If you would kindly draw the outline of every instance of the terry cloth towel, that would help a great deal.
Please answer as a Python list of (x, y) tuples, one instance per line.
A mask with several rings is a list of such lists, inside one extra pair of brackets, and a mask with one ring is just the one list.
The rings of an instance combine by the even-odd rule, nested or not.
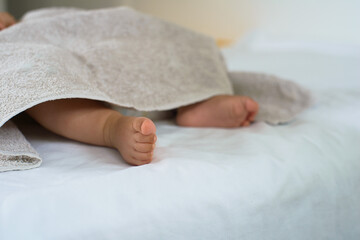
[(168, 110), (200, 101), (219, 94), (233, 94), (234, 90), (230, 78), (234, 82), (235, 90), (244, 95), (248, 95), (260, 102), (260, 112), (257, 120), (276, 124), (292, 119), (295, 115), (309, 106), (310, 93), (294, 83), (259, 74), (243, 73), (228, 73), (221, 55), (213, 39), (130, 9), (126, 7), (92, 10), (70, 9), (44, 9), (28, 13), (21, 22), (0, 32), (0, 171), (27, 169), (40, 166), (41, 160), (16, 127), (11, 123), (4, 124), (20, 112), (45, 101), (68, 98), (83, 98), (99, 100), (113, 105), (145, 111), (153, 111)]

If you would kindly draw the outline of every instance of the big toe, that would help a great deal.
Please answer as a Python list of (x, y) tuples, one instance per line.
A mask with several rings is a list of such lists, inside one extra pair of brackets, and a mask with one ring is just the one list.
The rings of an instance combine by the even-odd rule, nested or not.
[(259, 109), (259, 107), (258, 103), (253, 100), (252, 99), (247, 97), (245, 101), (245, 107), (246, 109), (249, 113), (248, 119), (251, 123), (252, 122), (254, 121), (256, 116)]
[(247, 111), (250, 112), (257, 112), (259, 107), (257, 102), (256, 102), (250, 98), (247, 97), (245, 101), (245, 106)]
[(144, 117), (139, 117), (135, 119), (133, 123), (133, 127), (135, 130), (135, 131), (139, 132), (144, 135), (148, 135), (155, 134), (156, 132), (156, 127), (154, 123), (149, 119)]

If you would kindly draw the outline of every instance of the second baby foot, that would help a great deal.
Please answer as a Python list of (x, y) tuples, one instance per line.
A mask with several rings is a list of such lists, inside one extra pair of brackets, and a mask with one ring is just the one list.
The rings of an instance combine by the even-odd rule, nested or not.
[(249, 97), (243, 96), (219, 95), (208, 99), (204, 101), (180, 108), (177, 115), (176, 120), (179, 126), (202, 127), (219, 127), (230, 128), (248, 126), (254, 121), (259, 108), (257, 103)]
[(109, 138), (105, 141), (109, 142), (109, 145), (118, 149), (124, 160), (128, 163), (134, 165), (141, 165), (146, 164), (151, 162), (153, 157), (153, 153), (155, 148), (155, 143), (157, 139), (156, 134), (156, 128), (154, 124), (150, 119), (143, 117), (132, 117), (116, 114), (115, 116), (111, 116), (108, 122), (108, 126), (104, 128), (105, 133), (103, 134)]

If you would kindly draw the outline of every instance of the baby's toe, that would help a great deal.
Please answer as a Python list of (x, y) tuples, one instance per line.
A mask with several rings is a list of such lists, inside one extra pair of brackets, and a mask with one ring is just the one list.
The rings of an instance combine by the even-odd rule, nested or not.
[(150, 163), (152, 160), (153, 156), (153, 152), (142, 153), (140, 152), (134, 152), (132, 155), (133, 163), (137, 164), (135, 165), (140, 165)]
[(230, 118), (236, 121), (241, 120), (243, 120), (246, 116), (247, 113), (242, 102), (238, 101), (231, 103), (232, 111), (230, 113)]
[(252, 99), (247, 97), (245, 101), (245, 107), (249, 114), (248, 115), (247, 119), (249, 122), (253, 122), (254, 121), (259, 109), (259, 107), (258, 103), (253, 100)]
[(257, 112), (259, 107), (258, 108), (258, 103), (256, 102), (252, 99), (248, 97), (246, 97), (245, 102), (245, 107), (248, 112)]
[(142, 153), (148, 153), (154, 151), (155, 145), (156, 144), (144, 143), (136, 143), (134, 147), (135, 151)]
[(143, 134), (143, 135), (147, 135), (154, 134), (156, 133), (156, 129), (155, 125), (150, 119), (143, 117), (137, 117), (133, 122), (133, 127), (136, 132), (139, 132)]
[(250, 122), (247, 120), (245, 120), (241, 125), (242, 127), (246, 127), (250, 125)]
[(144, 135), (139, 132), (134, 134), (134, 138), (137, 143), (150, 143), (152, 144), (156, 142), (157, 140), (157, 136), (155, 134), (145, 135)]

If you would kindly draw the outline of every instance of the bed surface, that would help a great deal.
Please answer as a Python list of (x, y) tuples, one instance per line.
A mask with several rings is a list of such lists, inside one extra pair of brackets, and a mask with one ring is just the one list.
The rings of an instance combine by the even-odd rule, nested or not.
[(359, 49), (346, 46), (302, 43), (277, 44), (273, 42), (247, 40), (223, 51), (229, 70), (258, 71), (274, 74), (295, 81), (312, 90), (316, 99), (315, 105), (288, 124), (273, 126), (259, 122), (242, 129), (186, 128), (177, 127), (172, 120), (156, 122), (158, 138), (154, 161), (148, 165), (133, 167), (123, 162), (115, 150), (78, 143), (52, 134), (38, 126), (30, 123), (22, 127), (26, 137), (43, 158), (42, 167), (32, 170), (0, 173), (0, 239), (233, 239), (360, 239), (360, 58)]

